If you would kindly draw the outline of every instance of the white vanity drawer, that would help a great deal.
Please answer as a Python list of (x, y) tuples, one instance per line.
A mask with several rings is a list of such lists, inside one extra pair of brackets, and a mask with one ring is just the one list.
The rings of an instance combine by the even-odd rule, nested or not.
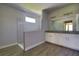
[(53, 33), (47, 33), (46, 36), (46, 41), (56, 43), (58, 43), (57, 36), (56, 38), (56, 33), (51, 34)]

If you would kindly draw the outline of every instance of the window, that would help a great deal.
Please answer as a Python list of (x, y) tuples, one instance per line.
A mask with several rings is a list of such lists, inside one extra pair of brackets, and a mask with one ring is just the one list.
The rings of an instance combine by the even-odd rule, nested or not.
[(31, 23), (36, 23), (36, 20), (34, 18), (26, 17), (25, 16), (25, 21)]
[(68, 21), (66, 22), (65, 23), (65, 30), (68, 31), (73, 31), (73, 25), (72, 21)]

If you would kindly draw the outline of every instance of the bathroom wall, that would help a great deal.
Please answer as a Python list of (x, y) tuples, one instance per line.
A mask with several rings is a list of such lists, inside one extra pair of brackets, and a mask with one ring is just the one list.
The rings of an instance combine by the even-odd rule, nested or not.
[(0, 4), (0, 48), (6, 46), (12, 45), (17, 43), (17, 24), (18, 12), (13, 8)]

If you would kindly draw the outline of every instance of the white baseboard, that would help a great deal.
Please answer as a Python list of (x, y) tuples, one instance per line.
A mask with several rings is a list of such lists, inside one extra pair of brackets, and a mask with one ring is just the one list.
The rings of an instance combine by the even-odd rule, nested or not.
[(17, 45), (17, 43), (11, 43), (13, 44), (3, 45), (5, 46), (0, 46), (0, 50), (1, 49), (8, 47), (15, 45)]
[[(15, 45), (19, 44), (17, 45), (22, 48), (24, 51), (24, 49), (23, 45), (16, 43), (11, 43), (13, 44), (9, 44), (4, 46), (0, 46), (0, 50), (1, 49), (8, 47)], [(26, 48), (25, 51), (26, 51), (35, 47), (45, 42), (46, 41), (41, 41), (43, 42), (40, 42), (36, 44)]]
[(25, 52), (26, 51), (35, 47), (45, 42), (46, 41), (41, 41), (43, 42), (40, 42), (34, 45), (32, 45), (29, 47), (25, 48)]
[(22, 44), (18, 44), (19, 47), (24, 50), (24, 48)]

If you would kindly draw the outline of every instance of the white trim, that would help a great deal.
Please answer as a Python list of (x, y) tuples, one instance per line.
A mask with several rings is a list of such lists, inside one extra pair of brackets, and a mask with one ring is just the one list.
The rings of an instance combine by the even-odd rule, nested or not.
[(24, 50), (24, 48), (22, 44), (18, 44), (19, 47)]
[(40, 42), (34, 45), (28, 46), (30, 47), (25, 48), (25, 52), (26, 51), (35, 47), (45, 42), (46, 41), (41, 41), (43, 42)]
[(0, 50), (1, 49), (8, 47), (15, 45), (17, 45), (17, 43), (11, 43), (13, 44), (3, 45), (5, 46), (0, 46)]

